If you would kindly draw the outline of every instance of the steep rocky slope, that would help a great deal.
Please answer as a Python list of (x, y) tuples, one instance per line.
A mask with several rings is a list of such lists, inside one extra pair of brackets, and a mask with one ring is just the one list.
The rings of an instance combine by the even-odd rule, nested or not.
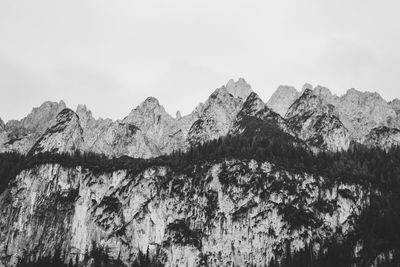
[[(390, 102), (386, 102), (379, 94), (368, 92), (361, 92), (354, 89), (350, 89), (344, 95), (340, 96), (335, 95), (327, 88), (319, 85), (313, 88), (309, 83), (303, 86), (302, 94), (306, 90), (312, 90), (314, 95), (335, 107), (337, 117), (349, 132), (353, 141), (363, 143), (372, 129), (385, 126), (400, 129), (400, 101), (396, 99)], [(285, 116), (292, 104), (302, 95), (295, 88), (287, 86), (280, 86), (268, 102), (268, 106), (283, 116)]]
[(334, 106), (329, 104), (322, 98), (314, 94), (312, 90), (306, 89), (300, 98), (295, 101), (290, 107), (286, 115), (288, 125), (293, 132), (297, 133), (298, 137), (317, 150), (327, 150), (332, 151), (343, 150), (347, 150), (350, 144), (351, 138), (347, 128), (342, 123)]
[(346, 94), (337, 99), (337, 103), (333, 102), (334, 105), (338, 107), (339, 112), (343, 122), (357, 141), (362, 141), (372, 128), (382, 126), (392, 126), (399, 127), (400, 125), (389, 125), (392, 120), (396, 117), (396, 113), (384, 99), (378, 93), (362, 92), (353, 89), (349, 89)]
[(76, 151), (82, 151), (84, 139), (83, 138), (83, 132), (82, 128), (79, 123), (79, 118), (77, 114), (73, 111), (69, 109), (65, 108), (57, 115), (55, 123), (49, 128), (46, 131), (42, 136), (35, 144), (29, 152), (34, 154), (46, 152), (59, 153), (70, 153)]
[(47, 101), (43, 103), (40, 107), (33, 108), (31, 113), (21, 120), (20, 121), (14, 120), (7, 122), (5, 127), (7, 139), (0, 143), (0, 151), (13, 151), (21, 153), (27, 153), (32, 147), (37, 140), (45, 131), (48, 128), (53, 124), (58, 113), (66, 107), (64, 102), (60, 101), (59, 103)]
[(323, 177), (288, 171), (266, 162), (232, 160), (215, 163), (202, 163), (188, 168), (185, 172), (174, 171), (166, 167), (154, 166), (137, 173), (130, 173), (125, 170), (118, 170), (108, 173), (97, 173), (81, 167), (66, 168), (56, 164), (44, 164), (21, 172), (12, 186), (0, 195), (0, 245), (0, 258), (3, 265), (12, 266), (22, 257), (36, 259), (59, 248), (65, 262), (78, 259), (83, 262), (92, 249), (93, 241), (103, 247), (111, 259), (119, 259), (126, 263), (132, 262), (140, 251), (147, 252), (167, 266), (219, 266), (223, 265), (262, 266), (268, 264), (273, 257), (278, 259), (286, 254), (288, 245), (294, 253), (308, 244), (326, 238), (345, 235), (353, 229), (352, 217), (357, 215), (367, 203), (368, 192), (357, 186), (332, 183), (328, 185)]
[(227, 135), (236, 116), (241, 109), (243, 104), (247, 97), (251, 92), (250, 86), (243, 79), (239, 79), (236, 83), (232, 80), (229, 81), (227, 85), (217, 89), (214, 92), (202, 106), (199, 112), (199, 117), (190, 128), (188, 135), (188, 140), (190, 144), (202, 143), (206, 141), (215, 139)]
[(383, 126), (382, 127), (378, 127), (371, 130), (369, 134), (366, 137), (364, 144), (370, 147), (378, 147), (386, 149), (397, 146), (400, 146), (400, 130), (396, 128), (391, 128)]
[(300, 93), (294, 87), (290, 86), (279, 86), (277, 90), (276, 90), (268, 101), (267, 106), (283, 117), (284, 117), (286, 113), (289, 108), (295, 101), (300, 95)]
[(229, 134), (233, 135), (250, 134), (259, 134), (269, 130), (271, 131), (275, 130), (294, 135), (294, 133), (290, 131), (286, 124), (286, 122), (280, 115), (276, 113), (267, 106), (259, 97), (256, 93), (252, 92), (243, 104), (242, 108), (237, 115), (234, 121), (230, 130)]
[[(34, 261), (44, 257), (57, 255), (66, 263), (79, 261), (80, 266), (94, 266), (96, 250), (112, 264), (129, 266), (142, 255), (166, 266), (294, 266), (286, 263), (305, 253), (313, 260), (327, 254), (330, 261), (339, 262), (343, 257), (352, 261), (338, 266), (376, 266), (379, 259), (396, 259), (400, 237), (396, 231), (399, 221), (399, 149), (390, 149), (400, 144), (400, 131), (397, 127), (400, 102), (395, 100), (387, 104), (379, 95), (351, 90), (341, 97), (333, 95), (328, 88), (306, 84), (301, 93), (290, 87), (282, 87), (266, 105), (243, 78), (216, 89), (207, 100), (186, 116), (170, 116), (156, 98), (149, 97), (121, 120), (95, 119), (85, 105), (79, 105), (75, 113), (62, 103), (47, 102), (20, 121), (0, 122), (0, 151), (17, 151), (28, 155), (0, 154), (0, 266), (15, 266), (20, 259)], [(78, 153), (74, 151), (97, 153)]]

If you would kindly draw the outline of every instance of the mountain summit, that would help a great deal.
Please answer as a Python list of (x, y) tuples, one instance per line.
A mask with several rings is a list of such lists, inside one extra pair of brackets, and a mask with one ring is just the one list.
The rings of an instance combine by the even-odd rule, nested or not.
[[(55, 125), (61, 125), (56, 116), (67, 107), (64, 102), (46, 102), (19, 121), (10, 121), (5, 124), (0, 122), (0, 151), (13, 151), (25, 154), (34, 149), (40, 151), (39, 147), (46, 147), (46, 142), (53, 144), (42, 151), (60, 151), (72, 153), (76, 149), (87, 152), (101, 153), (111, 157), (127, 156), (149, 158), (171, 153), (177, 150), (185, 151), (191, 146), (219, 138), (231, 134), (238, 134), (253, 127), (265, 130), (266, 125), (276, 127), (311, 146), (314, 151), (347, 149), (351, 141), (382, 147), (386, 147), (399, 144), (396, 129), (400, 129), (400, 101), (396, 99), (388, 103), (378, 93), (360, 92), (351, 88), (345, 95), (336, 96), (327, 88), (319, 85), (313, 88), (310, 84), (305, 84), (301, 93), (291, 86), (279, 86), (266, 104), (254, 93), (250, 86), (242, 77), (237, 80), (230, 79), (227, 84), (216, 89), (204, 103), (199, 104), (193, 112), (184, 116), (179, 113), (174, 117), (169, 114), (155, 97), (149, 97), (129, 113), (124, 119), (115, 121), (108, 119), (95, 119), (85, 105), (78, 105), (74, 118), (76, 132), (64, 132), (68, 127), (58, 129), (60, 136), (56, 138), (54, 134), (49, 135)], [(80, 143), (73, 146), (67, 144), (71, 138)], [(380, 137), (389, 140), (380, 142)], [(248, 121), (255, 123), (250, 127)], [(59, 141), (49, 142), (55, 138)], [(69, 138), (69, 133), (75, 137)]]

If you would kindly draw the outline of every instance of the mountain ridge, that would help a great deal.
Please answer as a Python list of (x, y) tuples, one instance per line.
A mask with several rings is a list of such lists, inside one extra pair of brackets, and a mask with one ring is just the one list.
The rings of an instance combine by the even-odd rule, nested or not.
[[(253, 94), (251, 87), (242, 77), (235, 81), (230, 79), (226, 85), (216, 89), (204, 103), (200, 103), (191, 113), (183, 116), (179, 113), (174, 117), (168, 113), (155, 97), (148, 97), (121, 120), (94, 118), (90, 110), (84, 105), (77, 105), (76, 112), (79, 126), (82, 130), (83, 141), (70, 147), (86, 151), (91, 151), (112, 157), (127, 156), (148, 158), (171, 153), (175, 150), (186, 150), (189, 146), (231, 134), (237, 134), (235, 122), (249, 95)], [(374, 137), (374, 142), (369, 141), (379, 127), (400, 128), (400, 100), (396, 99), (390, 102), (385, 101), (378, 93), (362, 92), (352, 89), (340, 96), (335, 95), (327, 88), (319, 85), (313, 88), (311, 84), (305, 84), (301, 92), (290, 86), (280, 86), (266, 103), (257, 96), (259, 105), (277, 112), (282, 117), (281, 126), (313, 147), (313, 151), (347, 149), (351, 141), (386, 147), (399, 144), (395, 131), (387, 131), (384, 142), (375, 141), (378, 137)], [(47, 101), (19, 121), (12, 120), (0, 125), (0, 151), (13, 151), (25, 154), (29, 152), (34, 145), (55, 122), (57, 114), (67, 107), (64, 102), (51, 102)], [(319, 115), (313, 119), (311, 128), (299, 130), (300, 125), (312, 123), (303, 116), (310, 116), (311, 109), (317, 108)], [(298, 109), (297, 123), (293, 116), (293, 104), (306, 95), (309, 96)], [(253, 117), (261, 116), (254, 113)], [(338, 132), (338, 128), (344, 128)]]

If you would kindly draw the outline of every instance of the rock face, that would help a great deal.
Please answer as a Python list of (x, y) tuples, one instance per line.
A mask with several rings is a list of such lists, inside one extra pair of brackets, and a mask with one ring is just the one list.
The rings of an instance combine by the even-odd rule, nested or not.
[(391, 128), (383, 126), (372, 129), (365, 139), (364, 144), (370, 147), (379, 147), (384, 149), (388, 149), (395, 146), (399, 146), (400, 144), (400, 130), (396, 128)]
[(117, 157), (125, 155), (135, 157), (140, 157), (147, 158), (171, 153), (174, 150), (187, 148), (187, 144), (186, 140), (190, 125), (191, 125), (196, 117), (193, 113), (189, 115), (178, 118), (174, 118), (168, 114), (155, 98), (149, 97), (129, 114), (126, 118), (106, 126), (104, 130), (98, 135), (96, 140), (89, 149), (99, 153)]
[(349, 89), (346, 94), (337, 99), (337, 103), (333, 103), (338, 109), (343, 123), (349, 130), (352, 136), (358, 141), (362, 142), (371, 129), (381, 126), (389, 126), (390, 121), (396, 117), (396, 112), (391, 107), (379, 94), (367, 92), (362, 93), (354, 89)]
[(40, 152), (65, 153), (72, 153), (76, 151), (82, 151), (84, 139), (83, 138), (83, 131), (79, 123), (79, 118), (76, 113), (69, 109), (65, 108), (57, 115), (56, 119), (55, 124), (48, 128), (44, 134), (35, 144), (29, 153), (36, 154)]
[(300, 98), (293, 103), (289, 109), (286, 115), (288, 126), (305, 142), (313, 148), (332, 151), (343, 150), (347, 150), (350, 144), (351, 138), (349, 132), (340, 120), (334, 106), (329, 104), (322, 98), (314, 94), (312, 90), (306, 89)]
[(226, 88), (226, 90), (236, 98), (239, 98), (243, 100), (241, 101), (244, 101), (252, 91), (251, 87), (243, 78), (239, 78), (236, 82), (232, 79), (229, 80), (225, 88)]
[(241, 110), (236, 117), (231, 128), (230, 133), (231, 135), (248, 134), (256, 134), (261, 133), (267, 130), (276, 130), (288, 133), (288, 129), (286, 125), (286, 121), (282, 117), (267, 106), (259, 97), (256, 93), (252, 92), (248, 97), (244, 103)]
[(12, 151), (24, 154), (29, 151), (37, 140), (45, 131), (49, 127), (53, 124), (58, 113), (66, 107), (64, 102), (60, 101), (59, 103), (46, 101), (40, 107), (34, 108), (28, 116), (19, 121), (15, 120), (8, 121), (5, 127), (7, 137), (0, 145), (0, 151)]
[(294, 87), (290, 86), (279, 86), (277, 90), (276, 90), (268, 101), (267, 106), (277, 113), (283, 117), (285, 116), (287, 111), (289, 108), (300, 95), (300, 93)]
[(393, 101), (389, 102), (390, 105), (396, 113), (396, 115), (399, 115), (400, 113), (400, 99), (396, 99), (398, 98), (394, 99)]
[[(338, 184), (323, 188), (324, 178), (304, 173), (291, 173), (267, 162), (252, 161), (226, 161), (199, 166), (184, 174), (175, 172), (165, 167), (154, 166), (135, 174), (120, 169), (110, 173), (96, 173), (80, 167), (66, 168), (56, 164), (45, 164), (21, 172), (12, 187), (0, 194), (0, 261), (3, 266), (14, 266), (20, 257), (28, 257), (33, 260), (53, 252), (55, 247), (60, 248), (60, 254), (66, 262), (78, 260), (83, 261), (92, 248), (92, 240), (102, 246), (111, 259), (119, 259), (127, 264), (135, 259), (140, 251), (149, 252), (150, 256), (164, 262), (166, 266), (196, 266), (202, 263), (213, 267), (232, 263), (242, 266), (267, 265), (273, 255), (281, 255), (288, 243), (294, 253), (316, 239), (345, 234), (353, 228), (351, 216), (357, 215), (366, 204), (368, 198), (367, 193), (357, 186)], [(306, 222), (304, 226), (299, 226), (292, 218), (294, 213), (303, 214), (302, 220)]]
[(188, 136), (188, 140), (190, 144), (202, 143), (206, 141), (215, 139), (227, 135), (238, 113), (241, 109), (243, 104), (247, 97), (251, 92), (250, 86), (243, 79), (239, 79), (235, 84), (231, 79), (227, 85), (217, 89), (201, 107), (199, 111), (199, 117), (190, 128)]
[[(372, 189), (358, 185), (349, 179), (336, 180), (305, 172), (305, 164), (289, 169), (291, 165), (264, 161), (217, 158), (207, 161), (185, 163), (184, 168), (155, 159), (142, 167), (127, 169), (129, 161), (122, 167), (84, 164), (78, 166), (63, 162), (43, 164), (38, 155), (36, 165), (24, 168), (0, 194), (0, 266), (15, 266), (20, 258), (35, 260), (44, 255), (56, 254), (56, 248), (65, 262), (80, 260), (84, 266), (91, 266), (86, 257), (93, 249), (93, 242), (101, 246), (110, 258), (129, 265), (143, 252), (168, 266), (266, 266), (274, 256), (279, 262), (288, 247), (292, 253), (332, 237), (345, 237), (354, 227), (354, 220), (368, 204)], [(375, 93), (366, 93), (350, 90), (343, 96), (335, 96), (325, 87), (306, 84), (301, 94), (291, 87), (280, 87), (266, 105), (242, 78), (219, 88), (190, 114), (170, 116), (156, 98), (149, 97), (122, 120), (95, 119), (85, 105), (78, 105), (76, 112), (65, 107), (65, 103), (46, 102), (21, 121), (0, 122), (0, 152), (13, 151), (34, 155), (40, 152), (71, 153), (75, 151), (94, 152), (111, 157), (129, 156), (143, 158), (155, 157), (228, 135), (267, 137), (284, 137), (315, 152), (347, 150), (351, 141), (358, 141), (370, 147), (389, 148), (400, 144), (399, 116), (400, 112), (400, 100), (388, 103)], [(269, 142), (275, 150), (282, 150), (279, 142)], [(112, 164), (124, 159), (111, 159), (106, 164)], [(307, 150), (303, 155), (314, 156)], [(253, 145), (244, 142), (243, 147)], [(128, 159), (136, 163), (142, 160)], [(263, 154), (273, 150), (264, 149)], [(250, 141), (255, 139), (236, 138)]]

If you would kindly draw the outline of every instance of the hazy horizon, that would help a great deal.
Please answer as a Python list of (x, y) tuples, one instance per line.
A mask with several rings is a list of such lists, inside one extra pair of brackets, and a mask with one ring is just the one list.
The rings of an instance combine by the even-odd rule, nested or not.
[(122, 1), (108, 5), (106, 1), (81, 1), (58, 2), (48, 0), (34, 1), (17, 1), (1, 1), (0, 6), (0, 118), (4, 121), (21, 118), (45, 101), (65, 101), (68, 107), (75, 109), (78, 104), (85, 104), (93, 113), (94, 117), (121, 119), (149, 96), (156, 97), (173, 117), (178, 109), (182, 115), (187, 114), (203, 101), (217, 88), (227, 83), (229, 79), (243, 77), (257, 94), (266, 102), (279, 85), (291, 85), (300, 90), (304, 83), (325, 86), (339, 96), (352, 87), (360, 91), (378, 92), (387, 101), (400, 97), (398, 90), (400, 79), (397, 69), (400, 63), (400, 19), (397, 15), (400, 5), (397, 1), (378, 2), (370, 0), (324, 2), (315, 0), (297, 1), (167, 1)]

